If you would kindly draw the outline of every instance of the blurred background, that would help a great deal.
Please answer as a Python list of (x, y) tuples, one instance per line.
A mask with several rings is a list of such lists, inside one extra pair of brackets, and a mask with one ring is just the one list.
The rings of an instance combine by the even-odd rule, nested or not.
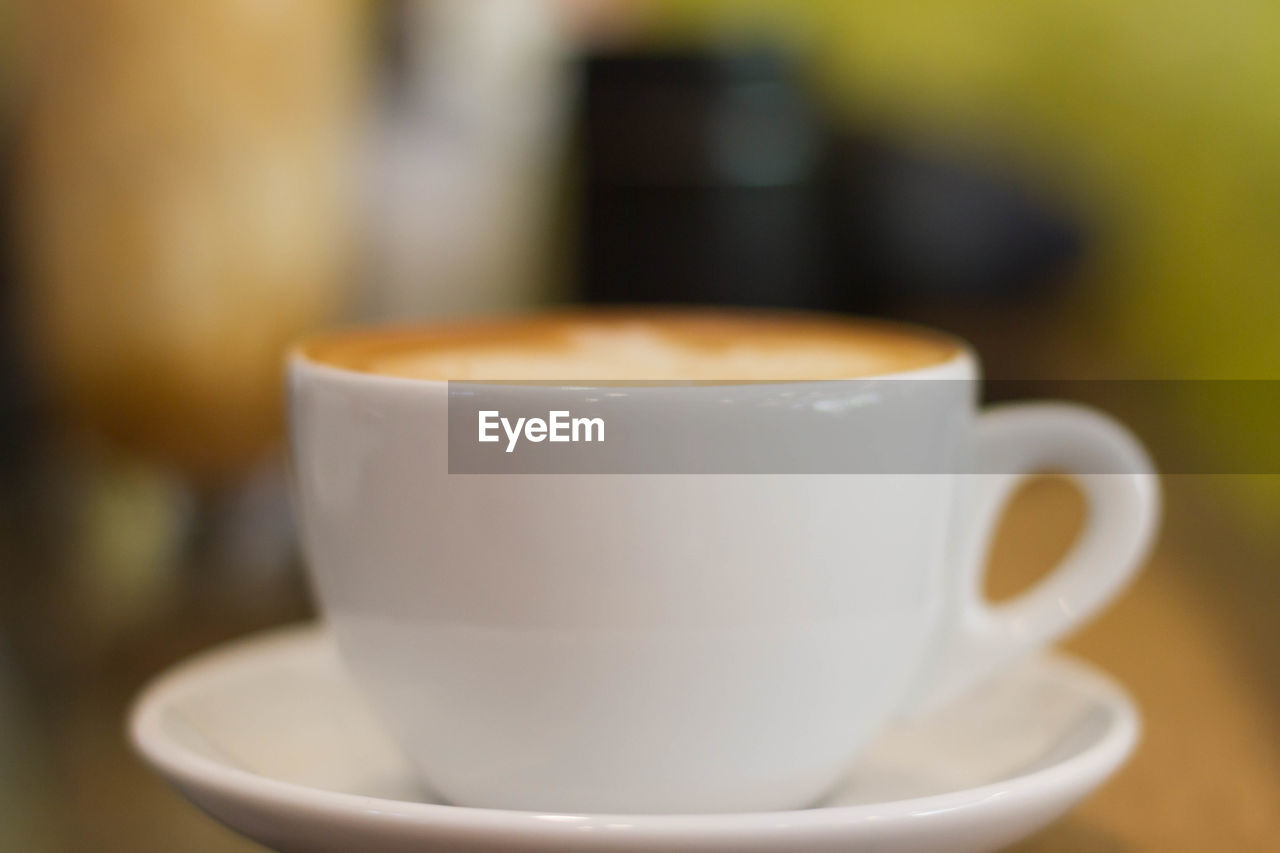
[[(1260, 850), (1280, 848), (1280, 471), (1249, 466), (1280, 434), (1280, 5), (1260, 0), (1044, 0), (1014, 4), (980, 0), (219, 0), (0, 0), (0, 808), (0, 849), (18, 851), (246, 851), (254, 849), (179, 801), (128, 752), (121, 729), (129, 698), (155, 671), (211, 643), (312, 615), (292, 534), (282, 458), (281, 351), (316, 326), (518, 310), (558, 302), (688, 302), (803, 307), (906, 319), (946, 328), (975, 342), (989, 376), (1019, 380), (1030, 394), (1064, 379), (1253, 380), (1226, 405), (1205, 406), (1195, 394), (1108, 400), (1170, 459), (1194, 455), (1203, 474), (1166, 476), (1168, 524), (1148, 571), (1119, 606), (1068, 644), (1129, 684), (1148, 717), (1145, 743), (1116, 781), (1024, 850)], [(1083, 517), (1077, 494), (1047, 477), (1022, 490), (995, 549), (991, 595), (1018, 590), (1062, 552)]]

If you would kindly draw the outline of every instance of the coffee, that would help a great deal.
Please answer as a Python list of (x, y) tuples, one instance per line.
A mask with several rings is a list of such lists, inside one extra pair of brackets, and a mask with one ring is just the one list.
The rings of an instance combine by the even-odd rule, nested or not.
[(898, 373), (946, 362), (959, 352), (959, 344), (942, 334), (907, 326), (794, 312), (679, 309), (566, 311), (512, 319), (400, 329), (339, 333), (315, 339), (304, 345), (301, 352), (310, 360), (351, 370), (413, 379), (489, 381), (620, 381), (730, 382), (843, 379)]

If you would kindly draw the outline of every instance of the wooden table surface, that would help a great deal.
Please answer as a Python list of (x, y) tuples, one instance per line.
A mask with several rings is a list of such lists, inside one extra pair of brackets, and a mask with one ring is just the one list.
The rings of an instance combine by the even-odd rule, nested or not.
[[(1129, 764), (1109, 783), (1050, 828), (1015, 848), (1020, 853), (1139, 851), (1280, 851), (1280, 559), (1274, 543), (1251, 542), (1203, 508), (1219, 497), (1213, 477), (1167, 477), (1165, 483), (1169, 515), (1162, 537), (1142, 576), (1113, 608), (1065, 644), (1067, 649), (1094, 662), (1125, 685), (1136, 699), (1144, 720), (1143, 739)], [(998, 597), (1018, 589), (1061, 554), (1084, 516), (1081, 498), (1061, 481), (1045, 479), (1029, 483), (1006, 518), (993, 555), (989, 592)]]

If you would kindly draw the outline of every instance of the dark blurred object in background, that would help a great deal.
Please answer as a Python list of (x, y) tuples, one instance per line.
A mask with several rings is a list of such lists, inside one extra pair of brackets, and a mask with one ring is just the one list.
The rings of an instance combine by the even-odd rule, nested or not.
[(839, 280), (830, 308), (902, 314), (913, 304), (1051, 300), (1065, 284), (1087, 248), (1082, 218), (1028, 189), (1014, 174), (1000, 172), (988, 163), (947, 152), (935, 143), (927, 147), (912, 147), (869, 135), (847, 135), (832, 159), (831, 194), (834, 200), (826, 227), (832, 238)]
[(1027, 189), (1016, 177), (943, 151), (939, 145), (913, 147), (843, 126), (826, 115), (794, 65), (779, 52), (739, 49), (713, 52), (596, 54), (583, 61), (584, 93), (580, 127), (584, 179), (580, 223), (580, 290), (587, 300), (606, 302), (700, 302), (830, 309), (864, 313), (905, 314), (916, 301), (1050, 298), (1086, 248), (1080, 219)]
[(775, 53), (740, 53), (599, 55), (585, 61), (580, 143), (584, 160), (584, 195), (580, 209), (581, 287), (587, 300), (607, 302), (676, 302), (814, 306), (823, 303), (822, 286), (829, 279), (821, 229), (823, 168), (829, 130), (786, 62)]
[(32, 382), (20, 344), (21, 336), (15, 306), (19, 297), (18, 266), (12, 237), (14, 216), (12, 191), (14, 163), (13, 129), (9, 123), (0, 121), (0, 236), (0, 306), (0, 472), (4, 473), (5, 487), (0, 489), (0, 500), (13, 501), (13, 506), (4, 509), (23, 515), (30, 502), (16, 500), (31, 473), (42, 428), (35, 399), (37, 391)]

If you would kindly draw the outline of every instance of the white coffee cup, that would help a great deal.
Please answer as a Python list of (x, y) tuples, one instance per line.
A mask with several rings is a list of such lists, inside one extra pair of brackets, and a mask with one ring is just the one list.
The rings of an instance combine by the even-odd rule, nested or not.
[[(612, 413), (660, 422), (678, 395), (679, 430), (692, 436), (740, 400), (748, 426), (761, 401), (803, 391), (804, 405), (773, 406), (758, 441), (741, 444), (745, 455), (772, 441), (801, 463), (884, 453), (923, 458), (976, 456), (984, 473), (450, 474), (447, 382), (375, 374), (317, 362), (299, 349), (289, 364), (297, 507), (313, 586), (345, 662), (426, 783), (452, 804), (560, 812), (659, 813), (777, 810), (811, 806), (853, 766), (859, 749), (895, 715), (930, 708), (1079, 625), (1117, 594), (1138, 568), (1159, 521), (1159, 485), (1144, 451), (1123, 427), (1096, 412), (1065, 404), (1018, 404), (978, 413), (973, 393), (934, 395), (921, 429), (902, 429), (901, 395), (861, 394), (851, 415), (849, 384), (843, 381), (614, 389)], [(986, 549), (1005, 500), (1024, 476), (1047, 468), (1073, 475), (1089, 502), (1085, 529), (1059, 567), (1012, 602), (989, 606), (980, 592)], [(963, 344), (946, 361), (879, 379), (977, 380), (977, 360)], [(798, 448), (788, 439), (836, 415), (857, 420), (859, 440), (853, 448), (832, 430)], [(599, 399), (598, 387), (513, 388), (511, 394), (557, 394), (557, 401)]]

